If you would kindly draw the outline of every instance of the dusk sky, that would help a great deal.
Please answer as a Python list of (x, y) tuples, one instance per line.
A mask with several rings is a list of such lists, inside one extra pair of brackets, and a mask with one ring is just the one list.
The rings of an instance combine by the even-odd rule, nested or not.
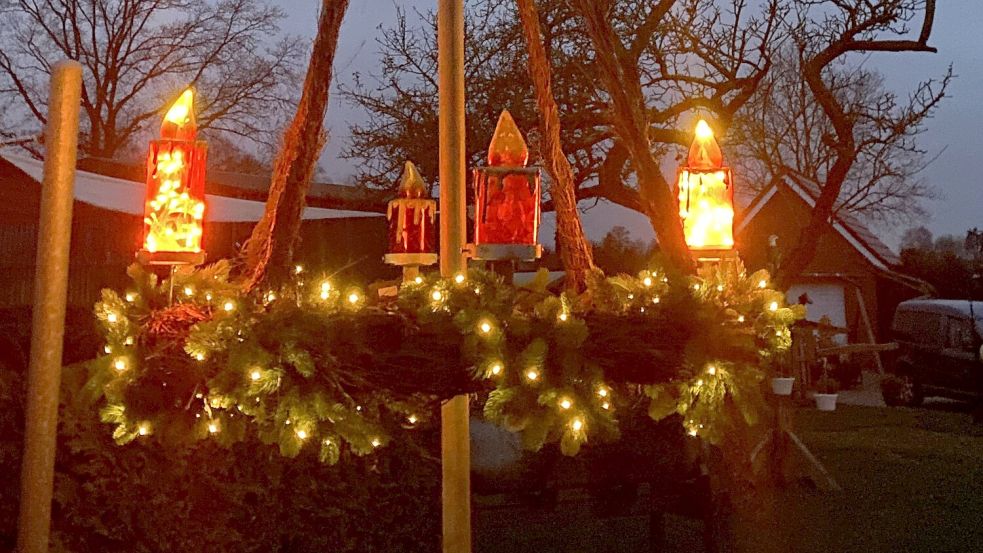
[[(948, 97), (928, 125), (928, 130), (921, 138), (921, 144), (939, 158), (923, 172), (925, 179), (936, 186), (940, 199), (926, 204), (931, 217), (923, 223), (937, 235), (951, 233), (962, 236), (969, 227), (983, 227), (983, 181), (980, 177), (981, 146), (983, 119), (983, 37), (979, 28), (983, 20), (983, 0), (949, 0), (940, 2), (930, 43), (938, 48), (939, 53), (875, 53), (866, 58), (866, 65), (885, 74), (888, 85), (903, 97), (921, 79), (941, 76), (951, 62), (957, 77), (949, 89)], [(353, 72), (372, 73), (378, 60), (377, 26), (390, 26), (395, 18), (397, 4), (391, 0), (353, 0), (342, 29), (335, 65), (336, 82), (350, 82)], [(333, 94), (329, 108), (328, 121), (331, 137), (321, 162), (330, 178), (342, 180), (353, 171), (350, 163), (337, 157), (347, 140), (348, 122), (360, 118), (360, 113)], [(592, 239), (598, 239), (614, 225), (626, 225), (636, 237), (648, 240), (654, 236), (647, 220), (639, 214), (613, 205), (600, 205), (584, 214), (585, 225)], [(293, 1), (280, 3), (289, 14), (283, 30), (294, 34), (313, 36), (317, 18), (317, 2)], [(436, 8), (436, 0), (409, 0), (398, 2), (412, 15), (413, 8), (424, 10)], [(878, 230), (886, 242), (896, 246), (905, 227)], [(546, 220), (542, 235), (543, 241), (552, 242), (552, 220)]]

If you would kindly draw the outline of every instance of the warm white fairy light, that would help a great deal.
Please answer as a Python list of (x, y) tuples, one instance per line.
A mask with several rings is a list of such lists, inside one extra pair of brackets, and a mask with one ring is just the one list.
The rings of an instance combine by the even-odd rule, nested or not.
[(487, 334), (491, 332), (492, 328), (492, 325), (487, 321), (482, 321), (479, 325), (479, 329), (483, 334)]
[(217, 433), (219, 429), (217, 424), (213, 422), (208, 424), (208, 431), (213, 434)]
[(491, 366), (490, 370), (492, 375), (498, 375), (502, 373), (503, 367), (501, 363), (495, 363)]
[(771, 304), (769, 306), (769, 310), (774, 312), (778, 310), (779, 309), (779, 305), (778, 302), (771, 302)]
[(652, 286), (653, 282), (652, 278), (648, 276), (647, 276), (642, 280), (644, 287), (648, 287)]
[(704, 385), (704, 381), (702, 379), (698, 379), (695, 386), (700, 387)]
[(378, 448), (381, 444), (382, 443), (380, 439), (378, 438), (373, 438), (371, 442), (371, 445), (374, 447)]
[(414, 282), (417, 284), (422, 284), (424, 280), (422, 276), (417, 276), (414, 278)]
[(198, 361), (204, 361), (205, 357), (204, 353), (199, 352), (194, 354), (194, 358)]
[(320, 293), (320, 298), (323, 300), (327, 300), (329, 297), (329, 292), (322, 290)]
[(108, 344), (104, 346), (104, 352), (107, 354), (111, 354), (112, 352), (112, 347)]
[(712, 376), (716, 374), (717, 370), (715, 366), (711, 365), (712, 366), (709, 366), (707, 370), (708, 374)]
[(226, 301), (223, 305), (223, 309), (227, 312), (232, 312), (235, 308), (235, 303), (230, 300)]
[(723, 292), (725, 288), (723, 284), (719, 284), (716, 288), (718, 292)]
[(211, 301), (213, 298), (213, 297), (212, 293), (208, 292), (205, 294), (205, 298), (207, 301)]
[(124, 344), (127, 345), (133, 345), (134, 343), (134, 337), (132, 336), (127, 336), (124, 341)]
[(410, 424), (417, 424), (415, 423), (419, 420), (418, 419), (415, 414), (414, 416), (412, 414), (408, 416), (407, 419)]
[(435, 301), (439, 301), (443, 298), (443, 294), (438, 290), (434, 290), (431, 295), (431, 298)]
[(114, 360), (113, 366), (116, 371), (122, 372), (127, 369), (127, 362), (125, 357), (119, 357)]
[(141, 436), (145, 436), (149, 434), (150, 430), (149, 424), (147, 423), (141, 423), (138, 427), (138, 434)]
[(301, 440), (305, 440), (308, 436), (308, 433), (304, 430), (299, 428), (296, 432), (296, 436)]
[(561, 312), (558, 317), (560, 321), (564, 322), (568, 320), (569, 317), (567, 313), (565, 312)]
[(107, 315), (107, 321), (110, 323), (116, 323), (118, 320), (118, 315), (114, 312), (109, 312)]
[(268, 302), (272, 302), (276, 300), (277, 298), (276, 293), (273, 291), (269, 291), (266, 296), (266, 301)]
[(602, 386), (598, 388), (597, 392), (598, 396), (604, 398), (608, 396), (609, 392), (607, 388)]
[(572, 401), (568, 398), (563, 398), (560, 402), (559, 404), (562, 409), (567, 410), (565, 409), (570, 409), (572, 406)]
[(745, 322), (745, 316), (743, 315), (739, 315), (737, 319), (738, 322), (741, 323)]
[(302, 273), (304, 269), (302, 265), (298, 264), (299, 265), (295, 265), (294, 271), (295, 269), (295, 274), (300, 274)]
[(539, 377), (539, 372), (534, 369), (528, 369), (525, 375), (528, 380), (531, 381), (536, 381)]
[(131, 302), (135, 301), (136, 297), (136, 294), (132, 292), (127, 292), (125, 296), (125, 298), (127, 302)]
[(358, 303), (360, 299), (360, 295), (356, 292), (351, 292), (348, 297), (348, 299), (349, 303), (353, 304), (357, 304)]
[(698, 291), (700, 290), (701, 286), (699, 283), (695, 283), (694, 285), (693, 283), (693, 290)]
[(661, 298), (657, 296), (652, 299), (652, 303), (654, 304), (658, 304), (661, 302)]
[(758, 286), (759, 288), (763, 289), (767, 287), (767, 281), (763, 279), (759, 281)]
[(584, 423), (582, 419), (578, 417), (573, 419), (570, 424), (571, 427), (574, 432), (578, 432), (582, 430), (584, 426)]
[(260, 380), (261, 376), (261, 371), (258, 369), (253, 369), (250, 374), (250, 379), (254, 381)]
[(603, 402), (601, 406), (603, 408), (601, 409), (607, 410), (611, 407), (610, 406), (609, 402)]
[(459, 274), (455, 275), (454, 279), (457, 284), (461, 284), (465, 281), (465, 277), (463, 274), (457, 273)]

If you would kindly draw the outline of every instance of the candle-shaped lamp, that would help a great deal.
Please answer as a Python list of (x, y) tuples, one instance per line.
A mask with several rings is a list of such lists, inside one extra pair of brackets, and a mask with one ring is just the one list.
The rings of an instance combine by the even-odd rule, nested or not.
[(205, 175), (207, 147), (204, 141), (196, 140), (196, 127), (193, 102), (194, 94), (191, 88), (185, 90), (164, 116), (160, 132), (160, 139), (151, 141), (147, 161), (147, 187), (144, 218), (144, 245), (136, 256), (141, 263), (155, 265), (201, 264), (206, 254), (202, 249), (203, 221), (205, 209)]
[(386, 263), (403, 266), (431, 265), (437, 262), (436, 245), (436, 201), (430, 198), (425, 183), (413, 163), (406, 161), (402, 175), (397, 197), (389, 202), (387, 209), (389, 250), (385, 257)]
[(690, 148), (686, 165), (679, 169), (676, 192), (679, 203), (679, 215), (682, 220), (686, 242), (690, 249), (701, 252), (729, 252), (734, 248), (733, 225), (734, 214), (732, 173), (729, 168), (724, 166), (722, 153), (708, 124), (701, 118), (696, 127), (695, 138)]
[(521, 133), (507, 109), (500, 116), (488, 152), (488, 166), (473, 169), (476, 198), (474, 258), (488, 260), (532, 260), (541, 256), (541, 247), (537, 242), (538, 229), (541, 215), (540, 206), (540, 173), (537, 167), (526, 168), (529, 152)]

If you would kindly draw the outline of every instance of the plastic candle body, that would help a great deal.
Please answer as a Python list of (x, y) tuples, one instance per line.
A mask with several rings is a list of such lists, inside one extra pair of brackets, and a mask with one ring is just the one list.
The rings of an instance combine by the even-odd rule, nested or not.
[(731, 170), (724, 166), (721, 152), (708, 125), (702, 119), (697, 126), (696, 136), (690, 149), (686, 167), (679, 169), (676, 192), (679, 203), (679, 215), (682, 220), (685, 238), (688, 246), (694, 250), (732, 250), (734, 246), (733, 227), (734, 212), (733, 201), (733, 184)]
[(196, 140), (196, 129), (193, 112), (193, 92), (188, 88), (168, 111), (161, 127), (161, 138), (150, 142), (147, 163), (147, 192), (144, 217), (144, 246), (137, 258), (148, 264), (196, 264), (205, 260), (202, 248), (203, 222), (205, 210), (205, 173), (207, 148), (205, 142)]
[(406, 162), (399, 189), (399, 197), (390, 201), (387, 208), (389, 252), (386, 256), (386, 263), (398, 265), (428, 265), (436, 262), (436, 201), (427, 196), (425, 184), (412, 162)]
[[(508, 111), (503, 111), (489, 148), (488, 167), (476, 168), (473, 173), (476, 192), (475, 242), (478, 249), (478, 258), (489, 259), (520, 258), (535, 259), (538, 255), (537, 237), (540, 220), (540, 181), (538, 169), (525, 167), (528, 161), (528, 150), (520, 132)], [(520, 248), (495, 248), (496, 245), (514, 245)]]

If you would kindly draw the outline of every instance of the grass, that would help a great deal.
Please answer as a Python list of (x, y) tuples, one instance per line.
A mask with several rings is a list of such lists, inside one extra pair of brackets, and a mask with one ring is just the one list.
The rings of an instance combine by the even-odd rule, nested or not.
[(741, 540), (750, 551), (898, 553), (983, 551), (983, 425), (974, 424), (969, 413), (947, 411), (936, 408), (912, 409), (842, 406), (832, 413), (801, 409), (796, 415), (796, 431), (844, 488), (842, 492), (820, 492), (805, 486), (792, 486), (766, 505), (764, 511), (746, 518), (741, 526)]
[[(969, 413), (937, 408), (912, 409), (842, 406), (830, 414), (804, 408), (796, 412), (796, 432), (844, 488), (842, 492), (825, 492), (801, 482), (753, 504), (743, 506), (735, 517), (734, 526), (738, 552), (771, 553), (855, 552), (862, 553), (934, 553), (983, 551), (983, 425), (973, 423)], [(476, 519), (476, 552), (584, 552), (595, 553), (648, 551), (647, 519), (636, 510), (635, 516), (600, 518), (592, 516), (586, 504), (572, 504), (552, 514), (518, 509), (499, 521), (479, 513)], [(700, 523), (688, 519), (669, 517), (668, 526), (669, 551), (700, 552)]]

